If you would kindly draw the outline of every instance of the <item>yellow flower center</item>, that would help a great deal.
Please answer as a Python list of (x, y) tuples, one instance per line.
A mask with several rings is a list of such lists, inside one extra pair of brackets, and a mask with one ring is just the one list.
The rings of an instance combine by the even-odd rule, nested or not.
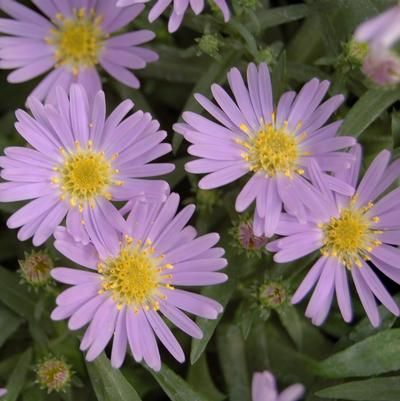
[(58, 28), (52, 29), (50, 37), (46, 37), (46, 42), (54, 46), (55, 50), (55, 56), (58, 66), (62, 65), (66, 65), (70, 66), (76, 75), (81, 67), (94, 67), (98, 62), (98, 57), (103, 45), (106, 35), (101, 28), (102, 17), (96, 15), (94, 10), (87, 11), (84, 7), (75, 12), (74, 18), (66, 18), (61, 14), (57, 14), (56, 18), (60, 22)]
[(240, 127), (248, 136), (247, 140), (236, 139), (236, 143), (241, 145), (247, 150), (241, 155), (250, 165), (250, 171), (263, 171), (267, 176), (272, 177), (279, 173), (283, 173), (290, 178), (293, 173), (303, 174), (304, 170), (296, 168), (300, 156), (306, 155), (306, 152), (302, 152), (299, 148), (299, 143), (307, 137), (305, 133), (297, 137), (294, 135), (301, 125), (297, 127), (295, 132), (288, 131), (288, 123), (286, 120), (282, 127), (277, 127), (275, 123), (275, 119), (273, 114), (272, 123), (264, 124), (257, 132), (252, 133), (247, 126), (243, 125)]
[(361, 262), (360, 257), (367, 260), (369, 259), (368, 254), (375, 248), (381, 245), (381, 242), (374, 237), (383, 232), (371, 228), (371, 223), (379, 221), (379, 217), (373, 217), (370, 219), (365, 216), (365, 212), (372, 207), (372, 203), (361, 209), (356, 209), (348, 208), (342, 210), (339, 217), (331, 217), (328, 223), (322, 224), (321, 227), (324, 234), (324, 245), (321, 251), (323, 255), (337, 257), (349, 270), (355, 264), (361, 268)]
[(124, 304), (131, 307), (137, 312), (139, 307), (144, 306), (147, 310), (151, 305), (156, 311), (159, 307), (159, 303), (154, 297), (156, 294), (159, 298), (163, 298), (162, 294), (157, 291), (159, 287), (174, 288), (164, 281), (173, 277), (170, 274), (166, 275), (161, 273), (166, 269), (171, 269), (174, 267), (169, 264), (163, 264), (160, 262), (165, 256), (155, 257), (153, 255), (155, 251), (149, 240), (143, 244), (140, 240), (135, 242), (127, 235), (118, 255), (103, 262), (98, 265), (98, 270), (102, 275), (103, 280), (101, 294), (108, 290), (111, 294), (113, 299), (121, 309)]

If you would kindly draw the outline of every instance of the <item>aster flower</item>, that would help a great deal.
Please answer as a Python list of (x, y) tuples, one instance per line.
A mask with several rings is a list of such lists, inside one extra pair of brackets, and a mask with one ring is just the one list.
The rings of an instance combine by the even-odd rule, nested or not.
[(283, 393), (278, 394), (276, 382), (275, 378), (269, 371), (262, 372), (253, 374), (252, 387), (252, 401), (298, 401), (303, 395), (305, 390), (303, 385), (299, 384), (295, 384), (290, 386), (282, 392)]
[(11, 17), (10, 19), (0, 18), (0, 32), (9, 35), (0, 37), (0, 69), (16, 69), (8, 75), (8, 81), (12, 83), (23, 82), (49, 72), (32, 94), (40, 100), (54, 101), (55, 95), (54, 87), (63, 86), (67, 91), (73, 82), (84, 85), (90, 97), (94, 97), (102, 87), (98, 69), (99, 65), (114, 78), (130, 87), (139, 88), (139, 81), (130, 70), (144, 68), (147, 63), (157, 61), (157, 53), (138, 46), (154, 38), (155, 34), (147, 29), (113, 36), (112, 34), (125, 26), (137, 17), (145, 7), (139, 3), (123, 10), (116, 6), (116, 0), (94, 0), (47, 1), (31, 0), (43, 14), (37, 12), (13, 0), (2, 0), (0, 8)]
[(4, 396), (5, 394), (6, 396), (7, 390), (3, 388), (0, 388), (0, 397)]
[(363, 73), (378, 85), (390, 85), (400, 82), (400, 57), (393, 49), (394, 45), (400, 40), (400, 4), (387, 10), (381, 14), (361, 24), (356, 30), (354, 36), (359, 43), (368, 44), (368, 51), (362, 67)]
[(206, 286), (221, 283), (227, 279), (226, 275), (217, 271), (226, 266), (227, 262), (222, 257), (225, 250), (213, 247), (219, 240), (218, 234), (208, 234), (198, 237), (195, 228), (186, 225), (195, 210), (192, 204), (176, 214), (180, 197), (176, 194), (171, 194), (164, 203), (138, 200), (132, 203), (132, 209), (127, 218), (127, 231), (101, 231), (105, 243), (99, 251), (91, 244), (76, 243), (65, 228), (57, 229), (55, 246), (60, 252), (73, 261), (91, 270), (62, 268), (55, 268), (51, 274), (56, 280), (73, 286), (59, 295), (56, 301), (58, 305), (51, 315), (54, 320), (69, 318), (69, 329), (76, 330), (90, 323), (81, 342), (81, 350), (87, 351), (86, 358), (90, 362), (99, 355), (113, 336), (111, 360), (113, 367), (119, 368), (124, 360), (128, 344), (136, 361), (144, 360), (151, 369), (158, 370), (162, 367), (156, 337), (180, 363), (185, 359), (182, 349), (164, 320), (163, 316), (180, 329), (194, 338), (202, 338), (202, 331), (184, 312), (214, 320), (222, 311), (222, 305), (204, 296), (174, 287), (177, 286)]
[[(337, 171), (349, 168), (353, 159), (350, 154), (336, 151), (356, 144), (353, 137), (335, 137), (342, 121), (324, 125), (331, 115), (343, 101), (343, 96), (337, 95), (320, 104), (329, 87), (329, 82), (313, 79), (305, 85), (297, 96), (295, 92), (286, 92), (280, 99), (276, 108), (274, 108), (271, 84), (267, 65), (262, 63), (258, 69), (254, 64), (249, 64), (247, 72), (248, 89), (236, 67), (228, 73), (228, 79), (235, 101), (219, 85), (213, 84), (211, 89), (218, 106), (199, 94), (195, 95), (196, 99), (219, 123), (214, 122), (193, 112), (183, 112), (184, 123), (175, 124), (174, 129), (193, 145), (187, 149), (190, 154), (199, 158), (186, 164), (186, 171), (193, 173), (207, 173), (200, 181), (198, 186), (203, 189), (212, 189), (232, 182), (250, 173), (251, 177), (236, 199), (236, 210), (241, 213), (256, 200), (256, 209), (254, 217), (254, 232), (258, 237), (264, 233), (268, 237), (273, 235), (280, 218), (282, 205), (300, 219), (305, 220), (304, 192), (308, 190), (306, 179), (308, 175), (308, 166), (311, 160), (317, 161), (324, 171)], [(340, 192), (351, 194), (352, 188), (329, 175), (325, 174), (324, 179), (329, 187)]]
[[(316, 164), (312, 166), (313, 179), (318, 187), (307, 200), (309, 217), (307, 223), (302, 224), (290, 215), (283, 216), (277, 228), (277, 233), (285, 237), (267, 244), (270, 251), (275, 251), (274, 260), (281, 263), (290, 262), (317, 250), (321, 251), (321, 256), (309, 271), (292, 298), (292, 303), (298, 303), (315, 287), (305, 314), (317, 325), (321, 325), (328, 315), (335, 292), (342, 318), (348, 323), (352, 318), (352, 310), (348, 276), (352, 277), (358, 295), (372, 325), (376, 327), (381, 323), (376, 300), (380, 301), (390, 312), (397, 316), (400, 312), (399, 307), (379, 279), (377, 271), (400, 284), (400, 252), (397, 246), (400, 245), (400, 209), (398, 201), (400, 189), (396, 189), (386, 195), (382, 195), (400, 175), (400, 159), (389, 164), (390, 152), (385, 150), (376, 157), (361, 180), (353, 197), (337, 195), (328, 190), (321, 177), (321, 173)], [(351, 170), (336, 174), (350, 185), (356, 186), (358, 178), (361, 159), (361, 149), (357, 145), (352, 151), (357, 160)]]
[[(172, 2), (173, 8), (168, 25), (168, 31), (171, 33), (177, 31), (181, 24), (184, 16), (189, 6), (197, 16), (199, 14), (204, 10), (204, 0), (187, 1), (185, 0), (157, 0), (155, 4), (150, 11), (148, 18), (150, 22), (154, 22), (167, 8)], [(225, 22), (228, 22), (230, 18), (230, 12), (225, 0), (214, 0), (215, 4), (222, 12)], [(136, 4), (141, 4), (150, 0), (118, 0), (117, 6), (122, 7), (130, 6)]]
[(148, 164), (153, 160), (169, 152), (171, 148), (170, 144), (162, 143), (167, 134), (159, 129), (159, 123), (151, 118), (151, 114), (138, 111), (124, 119), (133, 106), (132, 100), (125, 100), (106, 118), (105, 96), (102, 91), (98, 92), (93, 103), (89, 103), (85, 90), (82, 86), (75, 84), (71, 87), (69, 97), (63, 89), (57, 88), (57, 104), (43, 106), (36, 98), (30, 98), (27, 102), (33, 116), (21, 110), (16, 111), (17, 120), (16, 129), (31, 147), (9, 147), (5, 149), (5, 156), (0, 157), (1, 177), (9, 182), (0, 183), (0, 202), (9, 202), (34, 199), (9, 217), (8, 228), (20, 228), (18, 238), (23, 241), (33, 236), (34, 245), (40, 245), (49, 238), (66, 215), (66, 225), (76, 239), (87, 243), (89, 235), (93, 237), (97, 235), (97, 227), (122, 226), (124, 221), (111, 201), (126, 201), (146, 193), (148, 197), (164, 197), (168, 187), (167, 182), (141, 179), (168, 173), (175, 167), (171, 164), (162, 163)]

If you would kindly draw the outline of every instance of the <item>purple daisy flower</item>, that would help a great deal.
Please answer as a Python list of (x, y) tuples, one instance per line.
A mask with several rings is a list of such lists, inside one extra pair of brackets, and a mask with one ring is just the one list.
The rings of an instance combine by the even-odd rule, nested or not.
[(44, 15), (40, 14), (13, 0), (2, 0), (0, 9), (14, 19), (0, 19), (0, 32), (11, 36), (0, 37), (0, 69), (16, 69), (7, 76), (10, 83), (24, 82), (52, 70), (31, 94), (41, 100), (47, 99), (52, 102), (55, 98), (54, 87), (61, 86), (67, 90), (73, 82), (83, 84), (92, 99), (101, 88), (101, 81), (97, 69), (98, 65), (117, 80), (130, 87), (138, 88), (140, 84), (137, 78), (129, 69), (143, 69), (147, 63), (156, 61), (159, 57), (155, 52), (138, 46), (153, 39), (155, 35), (151, 31), (143, 30), (111, 36), (114, 32), (119, 30), (136, 18), (145, 6), (138, 4), (123, 10), (116, 6), (116, 0), (83, 0), (53, 1), (31, 0)]
[[(236, 210), (241, 213), (256, 200), (256, 209), (254, 217), (254, 232), (258, 237), (264, 233), (268, 238), (274, 234), (281, 215), (282, 205), (301, 220), (305, 219), (304, 193), (307, 189), (308, 165), (313, 160), (319, 163), (324, 171), (339, 171), (350, 167), (353, 159), (352, 154), (336, 151), (355, 145), (355, 138), (342, 136), (336, 137), (341, 121), (327, 125), (323, 125), (343, 101), (343, 96), (337, 95), (320, 104), (329, 87), (329, 82), (313, 79), (305, 85), (297, 96), (295, 92), (285, 92), (274, 109), (271, 84), (267, 64), (261, 64), (258, 70), (254, 64), (249, 64), (247, 72), (248, 89), (236, 67), (228, 73), (228, 79), (235, 101), (229, 96), (221, 86), (214, 84), (211, 88), (218, 107), (200, 94), (195, 95), (196, 99), (219, 123), (214, 122), (193, 112), (183, 112), (184, 123), (175, 124), (174, 129), (193, 145), (187, 149), (190, 154), (200, 158), (186, 164), (186, 171), (193, 173), (208, 173), (199, 183), (201, 189), (212, 189), (232, 182), (249, 173), (253, 174), (236, 199)], [(329, 187), (339, 192), (348, 193), (353, 189), (328, 174), (324, 174), (324, 179)]]
[(252, 401), (296, 401), (301, 398), (305, 391), (304, 386), (300, 384), (295, 384), (290, 386), (282, 392), (283, 393), (278, 394), (276, 382), (275, 378), (269, 371), (262, 372), (253, 374), (252, 387)]
[[(171, 33), (177, 31), (181, 24), (184, 16), (189, 6), (197, 16), (204, 10), (204, 0), (157, 0), (155, 4), (150, 11), (148, 18), (150, 22), (154, 22), (167, 8), (172, 2), (173, 6), (173, 10), (169, 19), (168, 26), (168, 31)], [(225, 0), (213, 0), (222, 13), (225, 22), (228, 22), (230, 18), (230, 12)], [(118, 0), (117, 6), (124, 7), (147, 2), (148, 0)]]
[(7, 392), (7, 390), (3, 388), (0, 388), (0, 397), (4, 396)]
[(400, 38), (400, 4), (391, 8), (379, 15), (361, 24), (356, 30), (354, 35), (357, 42), (368, 44), (368, 49), (367, 54), (363, 63), (362, 71), (367, 76), (378, 85), (392, 85), (400, 82), (400, 57), (392, 48)]
[[(347, 274), (351, 275), (363, 306), (373, 326), (379, 326), (380, 318), (376, 298), (391, 312), (397, 316), (400, 312), (399, 308), (374, 271), (379, 271), (397, 283), (400, 283), (400, 251), (396, 245), (400, 245), (400, 210), (398, 200), (400, 187), (385, 195), (381, 196), (400, 175), (400, 159), (388, 164), (391, 156), (389, 151), (384, 150), (375, 158), (359, 184), (353, 197), (333, 194), (326, 186), (317, 165), (313, 164), (311, 170), (316, 188), (308, 198), (308, 222), (303, 225), (290, 215), (283, 216), (277, 228), (277, 233), (286, 237), (269, 243), (266, 247), (271, 251), (275, 251), (274, 261), (281, 263), (289, 262), (320, 249), (321, 256), (308, 273), (292, 298), (292, 303), (298, 303), (316, 286), (305, 313), (317, 325), (322, 324), (327, 316), (335, 293), (341, 314), (346, 322), (350, 322), (352, 318), (351, 300)], [(357, 161), (350, 170), (337, 173), (337, 176), (356, 188), (361, 161), (361, 149), (358, 145), (351, 150)]]
[(52, 275), (56, 280), (73, 286), (59, 295), (56, 301), (58, 305), (51, 315), (54, 320), (69, 319), (69, 329), (76, 330), (90, 323), (81, 342), (81, 350), (87, 351), (86, 359), (91, 362), (101, 353), (113, 336), (111, 360), (113, 367), (118, 368), (123, 364), (128, 344), (136, 361), (144, 360), (153, 370), (162, 368), (157, 338), (179, 362), (183, 362), (185, 357), (182, 349), (163, 317), (193, 338), (202, 338), (202, 331), (184, 312), (209, 319), (215, 319), (222, 311), (222, 305), (202, 295), (179, 289), (174, 286), (207, 286), (225, 282), (228, 276), (217, 271), (227, 266), (223, 248), (214, 248), (220, 237), (216, 233), (197, 236), (195, 228), (186, 225), (195, 210), (194, 204), (187, 206), (176, 215), (179, 199), (178, 194), (171, 194), (165, 202), (150, 202), (138, 200), (132, 203), (132, 210), (128, 216), (125, 231), (107, 231), (99, 227), (103, 241), (100, 248), (76, 242), (64, 227), (55, 231), (55, 246), (60, 252), (73, 261), (91, 270), (60, 268), (53, 269)]
[(21, 110), (16, 111), (16, 129), (28, 143), (30, 147), (9, 147), (5, 149), (5, 156), (0, 157), (1, 177), (10, 182), (0, 183), (0, 202), (10, 202), (34, 199), (9, 217), (8, 228), (20, 228), (18, 238), (23, 241), (33, 236), (33, 245), (40, 245), (49, 238), (66, 215), (66, 225), (76, 239), (87, 242), (89, 236), (94, 236), (100, 223), (102, 227), (124, 225), (124, 220), (110, 201), (126, 201), (143, 194), (158, 199), (165, 196), (168, 186), (167, 182), (141, 179), (168, 173), (174, 169), (174, 165), (165, 163), (148, 163), (170, 151), (172, 146), (162, 142), (167, 136), (166, 131), (159, 131), (159, 123), (148, 113), (138, 111), (124, 119), (133, 106), (132, 100), (125, 100), (106, 118), (105, 94), (101, 91), (96, 95), (94, 102), (89, 102), (83, 86), (75, 84), (71, 87), (69, 97), (61, 87), (57, 88), (57, 103), (44, 105), (34, 98), (27, 99), (32, 116)]

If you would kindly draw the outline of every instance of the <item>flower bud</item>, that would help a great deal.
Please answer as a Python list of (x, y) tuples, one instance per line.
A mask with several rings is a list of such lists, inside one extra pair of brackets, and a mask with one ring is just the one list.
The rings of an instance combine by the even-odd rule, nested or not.
[(199, 48), (201, 52), (210, 56), (211, 57), (216, 58), (219, 54), (220, 46), (221, 44), (219, 39), (217, 35), (208, 33), (205, 33), (201, 38), (197, 39), (198, 45)]
[(29, 253), (25, 253), (25, 259), (18, 261), (20, 268), (20, 275), (22, 280), (33, 287), (42, 287), (50, 283), (51, 279), (50, 272), (54, 265), (52, 260), (46, 252), (33, 250)]
[(282, 305), (282, 304), (286, 302), (288, 296), (286, 288), (280, 282), (272, 281), (265, 281), (258, 289), (258, 300), (261, 305), (265, 307), (275, 309)]
[(51, 356), (46, 358), (37, 364), (36, 367), (37, 382), (43, 390), (47, 390), (48, 393), (54, 392), (65, 392), (68, 387), (70, 386), (73, 373), (69, 364), (62, 358), (55, 357)]

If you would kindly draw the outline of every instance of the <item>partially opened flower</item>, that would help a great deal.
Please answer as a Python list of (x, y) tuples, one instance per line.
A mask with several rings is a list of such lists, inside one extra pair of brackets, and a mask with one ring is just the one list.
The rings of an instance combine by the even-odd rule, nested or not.
[(364, 61), (362, 69), (366, 76), (379, 85), (388, 85), (400, 82), (400, 58), (394, 49), (395, 44), (400, 40), (400, 4), (389, 9), (375, 17), (361, 24), (356, 30), (354, 36), (356, 41), (368, 44), (368, 51)]
[[(204, 9), (205, 1), (201, 0), (188, 1), (184, 0), (157, 0), (156, 2), (150, 11), (148, 17), (150, 22), (155, 21), (168, 7), (171, 3), (173, 8), (168, 25), (168, 31), (172, 33), (176, 31), (180, 26), (187, 9), (190, 7), (196, 15), (200, 14)], [(214, 0), (215, 4), (221, 11), (226, 23), (230, 18), (230, 12), (226, 2), (226, 0)], [(136, 4), (141, 4), (150, 0), (118, 0), (117, 6), (122, 7), (130, 6)]]
[(164, 203), (152, 203), (138, 200), (132, 203), (132, 210), (127, 219), (127, 231), (108, 231), (99, 226), (103, 241), (95, 247), (91, 244), (85, 245), (74, 241), (66, 229), (60, 227), (55, 234), (55, 246), (61, 253), (82, 266), (82, 269), (56, 268), (52, 273), (54, 279), (73, 286), (59, 295), (56, 301), (58, 305), (51, 315), (54, 320), (69, 318), (69, 329), (77, 330), (89, 323), (81, 343), (81, 350), (87, 351), (86, 359), (92, 361), (99, 355), (113, 337), (111, 360), (113, 368), (120, 367), (124, 360), (128, 344), (136, 361), (144, 360), (153, 370), (160, 370), (161, 362), (157, 338), (178, 361), (183, 362), (185, 358), (183, 351), (164, 318), (193, 338), (202, 338), (202, 331), (184, 312), (209, 319), (216, 319), (223, 307), (215, 301), (199, 294), (177, 288), (177, 286), (208, 286), (223, 282), (227, 279), (226, 275), (217, 271), (226, 266), (223, 249), (214, 247), (219, 239), (218, 234), (208, 234), (198, 237), (195, 228), (186, 225), (195, 210), (193, 205), (187, 206), (176, 215), (180, 196), (172, 193)]
[[(312, 169), (313, 179), (318, 189), (313, 191), (314, 195), (308, 199), (308, 223), (300, 224), (293, 216), (287, 215), (283, 216), (277, 228), (277, 233), (285, 237), (268, 244), (267, 249), (277, 252), (273, 259), (277, 262), (287, 263), (320, 249), (321, 255), (306, 276), (292, 298), (292, 303), (298, 303), (315, 287), (305, 314), (317, 325), (322, 324), (327, 316), (335, 293), (342, 316), (347, 323), (352, 320), (352, 309), (348, 275), (352, 276), (358, 295), (373, 326), (377, 326), (381, 323), (376, 299), (396, 316), (400, 313), (399, 307), (379, 279), (378, 272), (400, 284), (400, 251), (397, 246), (400, 245), (400, 206), (398, 200), (400, 189), (396, 189), (386, 195), (382, 195), (400, 175), (400, 159), (389, 164), (390, 152), (382, 151), (374, 160), (360, 182), (353, 197), (341, 196), (332, 193), (324, 184), (318, 167), (314, 165)], [(357, 162), (351, 170), (336, 175), (352, 186), (357, 186), (361, 157), (361, 148), (357, 146), (353, 149)]]
[(16, 129), (28, 143), (29, 147), (9, 147), (5, 149), (5, 156), (0, 157), (1, 177), (9, 182), (0, 184), (0, 202), (10, 202), (33, 199), (10, 217), (7, 223), (9, 228), (21, 227), (18, 233), (19, 240), (25, 240), (33, 236), (33, 245), (39, 245), (52, 235), (55, 228), (66, 218), (66, 225), (77, 240), (88, 242), (88, 235), (95, 236), (99, 224), (105, 230), (107, 226), (123, 226), (123, 219), (110, 201), (126, 201), (146, 193), (148, 197), (163, 198), (168, 188), (167, 182), (142, 179), (167, 173), (175, 167), (171, 164), (162, 163), (148, 164), (153, 160), (169, 152), (172, 146), (162, 142), (167, 134), (159, 129), (159, 123), (151, 118), (151, 114), (138, 111), (124, 119), (133, 106), (132, 100), (123, 101), (106, 119), (106, 109), (104, 93), (99, 91), (93, 102), (89, 102), (84, 88), (76, 84), (71, 87), (69, 98), (63, 89), (58, 88), (56, 105), (42, 105), (35, 97), (27, 100), (33, 116), (21, 110), (16, 111), (17, 120)]
[[(184, 123), (175, 124), (174, 129), (185, 137), (192, 145), (187, 149), (190, 154), (199, 158), (186, 164), (186, 171), (193, 173), (207, 173), (200, 181), (198, 186), (203, 189), (215, 188), (232, 182), (248, 174), (252, 175), (236, 199), (236, 210), (242, 212), (256, 200), (256, 209), (254, 219), (254, 233), (259, 236), (263, 233), (268, 237), (273, 235), (280, 218), (283, 206), (302, 220), (306, 217), (304, 204), (309, 162), (313, 160), (319, 163), (324, 171), (339, 171), (350, 167), (353, 158), (349, 153), (337, 151), (354, 145), (355, 141), (353, 137), (336, 136), (342, 121), (324, 125), (343, 100), (343, 96), (337, 95), (320, 104), (329, 87), (329, 82), (313, 79), (305, 85), (297, 96), (295, 92), (286, 92), (280, 99), (276, 108), (274, 107), (271, 84), (267, 65), (262, 63), (258, 69), (254, 64), (249, 64), (247, 72), (247, 88), (239, 72), (235, 67), (228, 73), (228, 80), (234, 96), (234, 101), (221, 86), (215, 84), (211, 87), (217, 106), (201, 95), (195, 95), (198, 102), (216, 119), (217, 123), (192, 112), (183, 113)], [(340, 192), (351, 194), (352, 189), (325, 173), (324, 179), (329, 187)]]
[(290, 386), (282, 392), (283, 393), (278, 394), (277, 386), (275, 378), (270, 372), (266, 371), (262, 372), (253, 374), (252, 387), (252, 401), (298, 401), (303, 395), (305, 390), (303, 385), (299, 384), (295, 384)]
[(15, 69), (8, 77), (8, 81), (12, 83), (23, 82), (48, 72), (48, 74), (32, 93), (40, 100), (47, 99), (53, 102), (55, 96), (54, 87), (63, 86), (67, 91), (72, 83), (76, 82), (84, 85), (90, 97), (94, 97), (102, 86), (98, 70), (99, 66), (116, 79), (128, 86), (135, 88), (139, 87), (139, 81), (130, 70), (145, 68), (147, 63), (155, 61), (158, 57), (156, 52), (138, 46), (154, 38), (154, 33), (145, 29), (113, 36), (114, 32), (118, 31), (136, 18), (145, 7), (139, 3), (123, 10), (116, 6), (116, 0), (85, 0), (53, 1), (31, 0), (43, 14), (37, 12), (13, 0), (1, 0), (0, 9), (14, 19), (0, 19), (0, 32), (9, 35), (0, 37), (0, 69)]

